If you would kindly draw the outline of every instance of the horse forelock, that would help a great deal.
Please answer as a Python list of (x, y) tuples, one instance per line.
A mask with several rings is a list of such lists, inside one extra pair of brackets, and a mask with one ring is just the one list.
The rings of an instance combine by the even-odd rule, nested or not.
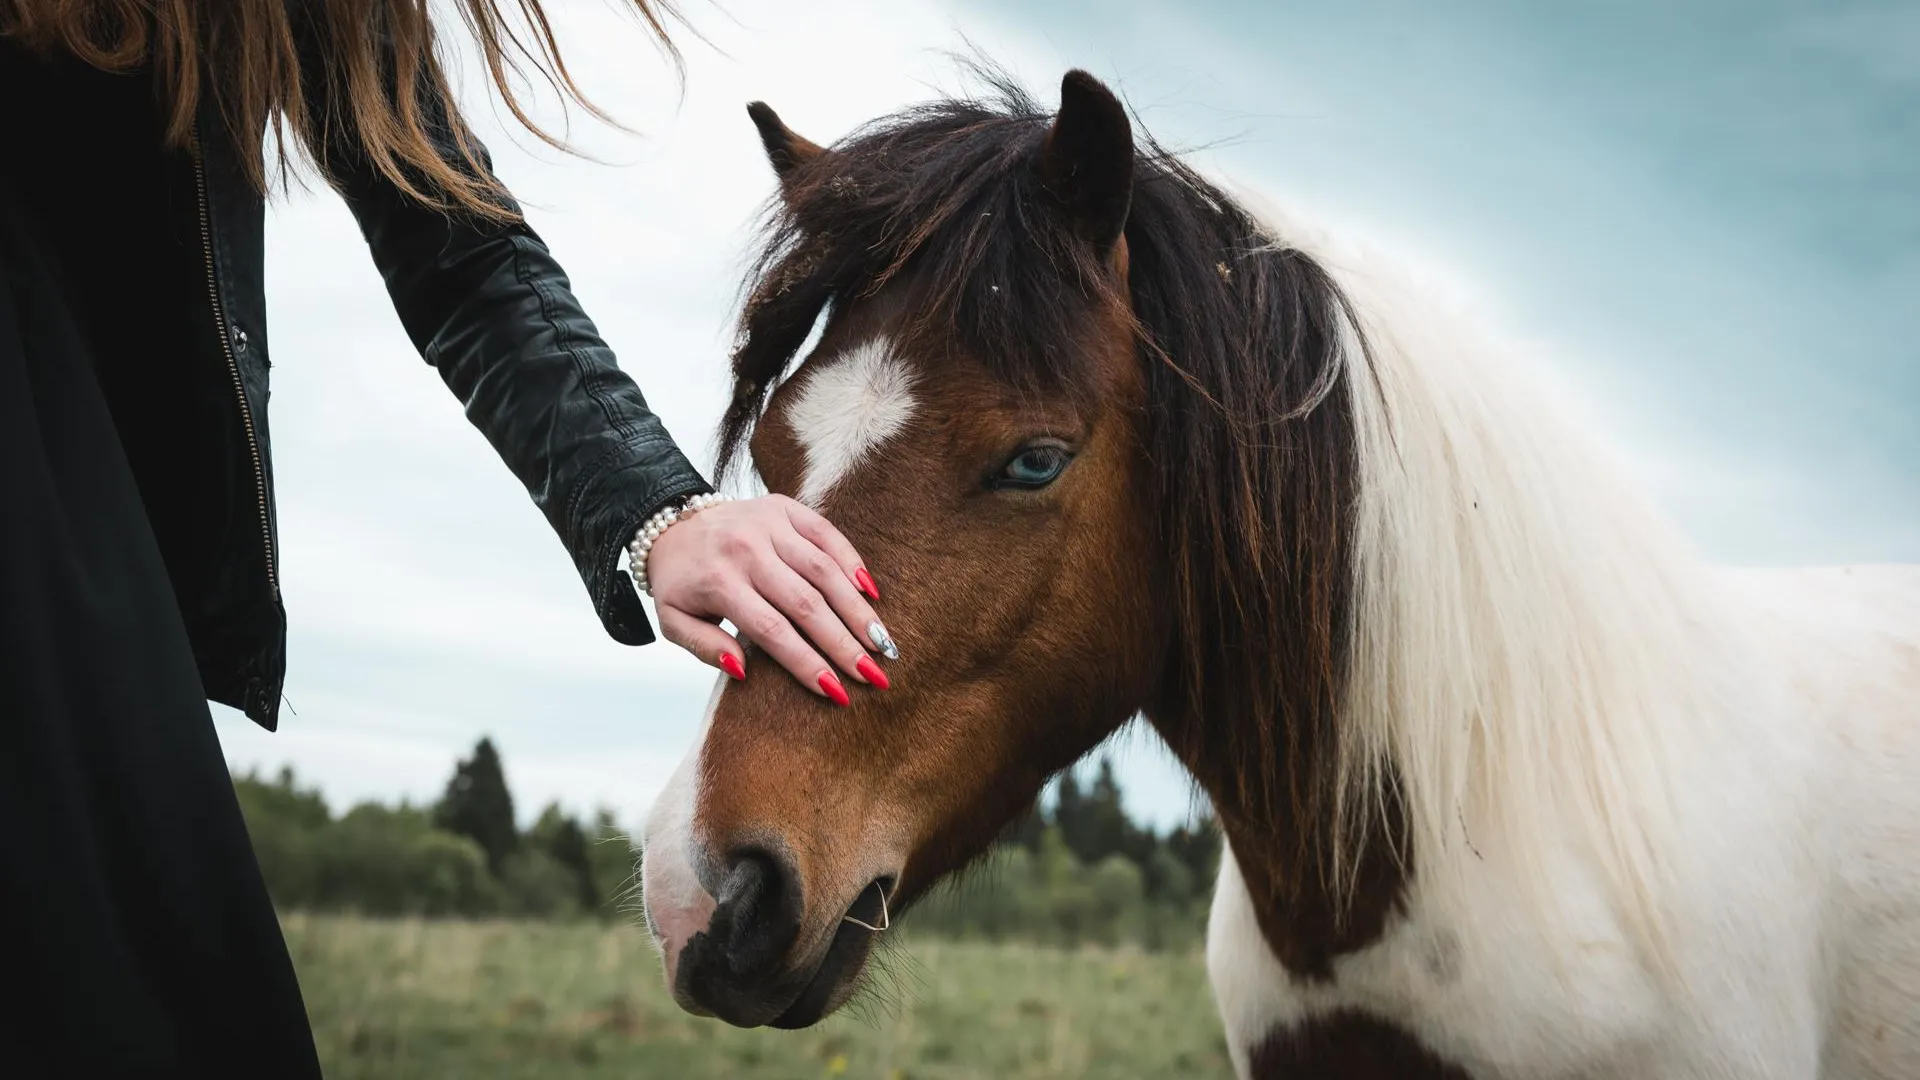
[(980, 360), (993, 379), (1052, 396), (1087, 392), (1096, 383), (1083, 342), (1091, 314), (1104, 301), (1120, 300), (1112, 267), (1087, 247), (1056, 212), (1032, 165), (1050, 119), (1011, 80), (995, 79), (988, 100), (948, 99), (875, 120), (784, 178), (781, 193), (769, 206), (745, 296), (739, 338), (733, 357), (734, 398), (722, 427), (719, 456), (723, 473), (737, 467), (768, 396), (819, 321), (890, 288), (909, 296), (897, 336), (954, 344)]

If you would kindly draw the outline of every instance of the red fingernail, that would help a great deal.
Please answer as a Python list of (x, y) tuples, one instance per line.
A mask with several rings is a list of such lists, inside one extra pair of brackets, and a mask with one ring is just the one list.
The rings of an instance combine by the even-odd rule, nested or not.
[(880, 595), (874, 580), (865, 567), (856, 569), (854, 576), (857, 585), (871, 600), (880, 600)]
[(850, 699), (845, 689), (836, 675), (830, 671), (823, 671), (818, 678), (818, 685), (826, 696), (842, 707), (850, 706)]
[(871, 684), (882, 690), (888, 689), (890, 684), (886, 674), (870, 656), (862, 655), (856, 663), (857, 672)]
[(720, 665), (727, 674), (737, 681), (744, 680), (745, 675), (744, 666), (741, 659), (730, 653), (721, 655)]

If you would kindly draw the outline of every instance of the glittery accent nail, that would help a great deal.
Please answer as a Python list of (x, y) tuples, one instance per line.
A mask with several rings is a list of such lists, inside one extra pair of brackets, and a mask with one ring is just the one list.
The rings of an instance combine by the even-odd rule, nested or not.
[(899, 656), (899, 650), (884, 627), (878, 620), (869, 624), (867, 631), (869, 638), (882, 655), (891, 660), (897, 660)]

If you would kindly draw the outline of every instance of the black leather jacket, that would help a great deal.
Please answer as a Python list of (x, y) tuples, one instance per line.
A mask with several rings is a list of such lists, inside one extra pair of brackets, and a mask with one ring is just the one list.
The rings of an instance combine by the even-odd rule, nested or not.
[[(530, 226), (488, 226), (450, 218), (405, 197), (346, 145), (329, 149), (329, 175), (355, 215), (405, 329), (548, 519), (571, 554), (599, 618), (616, 641), (639, 645), (654, 640), (641, 601), (619, 566), (624, 545), (642, 521), (671, 500), (711, 489), (673, 442), (574, 297), (563, 271)], [(193, 367), (227, 373), (243, 421), (230, 451), (233, 499), (246, 501), (226, 516), (257, 522), (257, 541), (241, 546), (197, 596), (180, 596), (207, 695), (274, 730), (286, 668), (285, 626), (276, 559), (276, 529), (267, 409), (270, 360), (263, 278), (263, 199), (247, 181), (211, 103), (200, 114), (194, 165), (198, 201), (180, 212), (198, 214), (213, 329), (203, 347), (220, 353), (220, 363)]]

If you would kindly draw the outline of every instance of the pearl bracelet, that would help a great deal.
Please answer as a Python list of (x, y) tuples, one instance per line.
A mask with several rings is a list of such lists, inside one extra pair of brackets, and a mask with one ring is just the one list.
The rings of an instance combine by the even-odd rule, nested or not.
[(695, 495), (680, 503), (663, 508), (643, 523), (628, 546), (629, 557), (629, 571), (638, 590), (651, 598), (651, 591), (646, 569), (647, 560), (654, 543), (661, 534), (674, 523), (699, 511), (731, 500), (731, 496), (716, 492)]

